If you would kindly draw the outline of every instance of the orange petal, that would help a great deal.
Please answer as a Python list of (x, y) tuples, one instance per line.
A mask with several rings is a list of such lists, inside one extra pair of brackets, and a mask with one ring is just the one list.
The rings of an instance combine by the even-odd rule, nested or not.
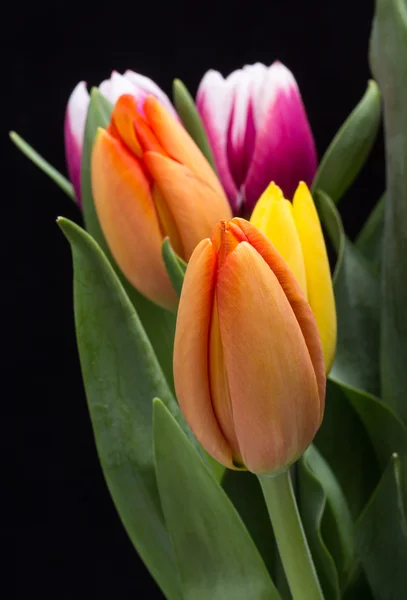
[(145, 164), (166, 202), (175, 224), (182, 244), (184, 261), (189, 259), (198, 242), (205, 238), (210, 236), (215, 223), (223, 219), (231, 219), (231, 209), (225, 196), (209, 185), (207, 181), (196, 176), (191, 170), (171, 159), (154, 152), (146, 152), (143, 158)]
[(149, 185), (138, 162), (120, 141), (103, 130), (99, 130), (93, 147), (91, 161), (92, 189), (98, 218), (107, 242), (114, 258), (129, 281), (145, 296), (164, 307), (171, 308), (176, 306), (176, 296), (166, 272), (161, 254), (162, 237)]
[(276, 276), (285, 293), (297, 319), (305, 339), (314, 368), (318, 384), (320, 403), (320, 418), (322, 419), (325, 403), (325, 394), (326, 382), (325, 369), (321, 341), (313, 313), (300, 288), (298, 283), (282, 257), (267, 238), (255, 227), (245, 220), (240, 218), (234, 218), (232, 222), (239, 226), (247, 237), (250, 243), (262, 257), (272, 270)]
[(137, 114), (137, 102), (134, 96), (128, 94), (120, 96), (113, 109), (110, 128), (113, 134), (118, 133), (121, 139), (125, 144), (136, 156), (141, 157), (142, 155), (142, 149), (138, 139), (137, 138), (134, 126), (134, 119)]
[(154, 96), (148, 96), (145, 101), (144, 108), (147, 120), (155, 135), (160, 143), (171, 157), (191, 170), (197, 176), (203, 180), (220, 196), (226, 197), (222, 187), (214, 171), (204, 156), (195, 143), (177, 119), (169, 113), (159, 101)]
[(226, 466), (233, 468), (232, 455), (231, 450), (220, 429), (213, 410), (208, 377), (208, 354), (209, 332), (214, 292), (214, 281), (216, 266), (216, 254), (209, 239), (204, 239), (197, 247), (191, 258), (186, 273), (179, 304), (174, 347), (174, 375), (175, 387), (179, 403), (183, 413), (194, 434), (208, 453)]
[(227, 257), (218, 273), (216, 289), (218, 302), (220, 329), (225, 363), (229, 385), (235, 430), (244, 464), (250, 470), (257, 473), (276, 471), (290, 464), (303, 453), (312, 440), (320, 424), (320, 408), (318, 388), (314, 370), (301, 329), (278, 279), (257, 251), (248, 242), (242, 242)]

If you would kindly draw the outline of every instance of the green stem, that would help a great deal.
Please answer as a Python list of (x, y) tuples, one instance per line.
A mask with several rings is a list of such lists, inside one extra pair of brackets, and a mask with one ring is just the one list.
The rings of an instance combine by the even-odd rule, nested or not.
[(275, 476), (265, 475), (257, 475), (261, 485), (281, 557), (293, 600), (323, 600), (323, 596), (301, 521), (293, 489), (289, 471), (285, 471)]

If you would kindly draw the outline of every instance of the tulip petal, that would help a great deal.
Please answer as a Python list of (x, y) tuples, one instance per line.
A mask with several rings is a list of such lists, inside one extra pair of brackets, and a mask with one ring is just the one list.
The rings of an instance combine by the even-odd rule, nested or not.
[(246, 204), (249, 209), (253, 208), (257, 200), (266, 188), (270, 181), (274, 181), (283, 191), (285, 197), (291, 200), (300, 179), (310, 185), (316, 172), (317, 162), (315, 144), (300, 93), (296, 82), (291, 72), (279, 62), (275, 62), (269, 70), (255, 104), (255, 121), (261, 124), (257, 133), (255, 147), (251, 164), (243, 187), (243, 191)]
[(260, 62), (253, 65), (245, 65), (243, 69), (234, 72), (227, 79), (227, 83), (234, 83), (233, 96), (233, 103), (227, 135), (227, 154), (231, 172), (238, 190), (245, 180), (252, 157), (255, 145), (256, 133), (256, 128), (254, 108), (254, 101), (260, 91), (263, 80), (267, 73), (267, 68)]
[(65, 117), (64, 129), (65, 141), (65, 152), (69, 178), (73, 186), (79, 203), (81, 198), (81, 159), (87, 112), (90, 100), (89, 94), (87, 90), (85, 82), (80, 82), (73, 91), (68, 101)]
[(325, 243), (321, 226), (317, 212), (311, 195), (306, 184), (301, 182), (294, 196), (293, 205), (293, 214), (302, 247), (306, 269), (308, 300), (315, 316), (323, 348), (326, 372), (329, 372), (333, 362), (336, 345), (336, 312), (331, 273)]
[(260, 230), (272, 243), (289, 266), (306, 297), (307, 293), (306, 275), (303, 254), (299, 237), (293, 215), (292, 205), (288, 200), (284, 199), (281, 189), (272, 182), (266, 189), (258, 201), (250, 218), (250, 222)]
[(198, 241), (210, 235), (215, 223), (223, 219), (229, 219), (231, 215), (230, 207), (223, 192), (219, 193), (219, 186), (213, 188), (210, 181), (198, 176), (188, 168), (172, 159), (155, 152), (145, 152), (143, 159), (145, 164), (166, 202), (179, 234), (183, 250), (183, 259), (188, 261)]
[(270, 241), (265, 237), (263, 233), (246, 220), (235, 217), (232, 222), (239, 226), (246, 236), (249, 242), (257, 251), (272, 270), (277, 278), (292, 308), (303, 334), (314, 369), (318, 385), (320, 404), (320, 419), (322, 420), (325, 403), (325, 393), (326, 381), (324, 360), (321, 342), (315, 318), (310, 306), (306, 300), (298, 283), (286, 263)]
[(176, 393), (182, 412), (196, 437), (209, 454), (228, 467), (233, 468), (233, 463), (231, 450), (220, 429), (213, 410), (208, 377), (208, 353), (209, 333), (214, 293), (214, 283), (216, 267), (216, 254), (210, 241), (206, 239), (199, 243), (191, 259), (185, 276), (179, 304), (174, 347), (174, 377)]
[(175, 160), (184, 165), (197, 176), (206, 181), (220, 196), (224, 196), (224, 192), (220, 183), (214, 171), (202, 153), (181, 124), (167, 112), (154, 96), (147, 96), (144, 106), (147, 121), (158, 140), (168, 154)]
[(129, 281), (144, 295), (158, 304), (167, 308), (176, 307), (177, 299), (166, 272), (161, 255), (162, 237), (156, 212), (152, 198), (149, 184), (138, 162), (120, 141), (104, 130), (99, 130), (93, 147), (91, 161), (92, 187), (95, 204), (100, 224), (113, 256)]
[[(114, 105), (123, 94), (130, 94), (138, 99), (137, 89), (133, 83), (116, 71), (113, 71), (111, 75), (110, 79), (103, 81), (99, 86), (99, 91)], [(144, 99), (145, 94), (141, 97)]]
[(244, 464), (250, 470), (257, 473), (268, 473), (289, 465), (301, 455), (311, 442), (320, 424), (320, 406), (318, 388), (314, 370), (301, 329), (288, 300), (277, 278), (258, 252), (248, 242), (242, 242), (227, 257), (218, 273), (216, 288), (221, 336), (233, 410), (235, 430)]
[(204, 76), (199, 86), (196, 99), (196, 104), (209, 140), (214, 157), (218, 173), (234, 213), (238, 212), (241, 204), (241, 197), (230, 170), (227, 153), (227, 135), (233, 103), (233, 79), (226, 81), (218, 71), (210, 70)]
[(131, 70), (126, 70), (123, 77), (133, 84), (138, 90), (143, 91), (145, 97), (150, 94), (156, 97), (163, 106), (177, 118), (177, 114), (169, 98), (153, 80), (145, 76), (135, 72)]

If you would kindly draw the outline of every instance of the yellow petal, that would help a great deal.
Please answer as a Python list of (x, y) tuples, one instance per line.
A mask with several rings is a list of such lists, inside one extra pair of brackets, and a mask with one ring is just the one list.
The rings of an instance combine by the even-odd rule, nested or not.
[(244, 464), (253, 472), (272, 472), (290, 464), (301, 454), (311, 442), (320, 423), (320, 402), (317, 382), (313, 366), (301, 329), (279, 281), (261, 255), (247, 242), (242, 242), (226, 258), (218, 274), (216, 289), (218, 304), (220, 329), (225, 363), (230, 392), (235, 430)]
[(166, 272), (161, 254), (162, 236), (149, 184), (140, 165), (137, 160), (120, 141), (104, 130), (99, 130), (93, 147), (91, 161), (92, 188), (96, 209), (100, 224), (111, 252), (114, 258), (127, 278), (140, 292), (153, 301), (167, 308), (176, 306), (177, 299)]
[(219, 426), (213, 410), (208, 373), (209, 369), (208, 358), (208, 346), (213, 302), (216, 265), (216, 253), (209, 239), (204, 239), (197, 247), (190, 260), (184, 281), (178, 311), (174, 350), (174, 379), (177, 396), (182, 412), (195, 435), (207, 452), (224, 465), (233, 469), (232, 452)]
[(205, 180), (197, 176), (188, 168), (172, 159), (155, 152), (146, 152), (143, 158), (145, 164), (161, 193), (167, 205), (167, 209), (171, 214), (176, 227), (183, 250), (183, 259), (188, 261), (196, 245), (203, 239), (210, 236), (215, 223), (223, 219), (231, 219), (231, 210), (228, 202), (224, 194), (220, 194)]
[(290, 202), (284, 198), (281, 189), (272, 182), (267, 188), (259, 199), (250, 218), (250, 222), (260, 230), (270, 240), (289, 266), (292, 271), (305, 295), (307, 295), (306, 275), (303, 254), (300, 241), (292, 213), (292, 206)]
[(329, 263), (324, 239), (318, 215), (311, 195), (305, 183), (301, 182), (294, 196), (293, 203), (293, 215), (301, 243), (305, 265), (307, 281), (307, 290), (308, 300), (314, 313), (322, 343), (326, 372), (329, 372), (333, 362), (335, 352), (337, 327), (335, 303)]

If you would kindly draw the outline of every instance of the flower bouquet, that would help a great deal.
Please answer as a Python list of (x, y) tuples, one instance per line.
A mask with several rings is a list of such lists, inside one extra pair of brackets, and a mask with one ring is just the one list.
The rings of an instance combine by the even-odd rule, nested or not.
[[(156, 83), (134, 71), (118, 72), (89, 92), (84, 81), (78, 84), (69, 98), (64, 122), (68, 181), (17, 134), (10, 134), (15, 144), (79, 205), (84, 226), (60, 217), (57, 222), (72, 248), (74, 271), (74, 311), (79, 356), (97, 450), (109, 492), (129, 538), (168, 600), (348, 599), (403, 600), (407, 595), (407, 321), (404, 314), (407, 303), (407, 59), (407, 0), (377, 0), (369, 51), (372, 76), (366, 91), (319, 161), (301, 95), (293, 74), (282, 63), (248, 65), (225, 77), (211, 69), (201, 80), (195, 100), (181, 80), (174, 80), (172, 102)], [(346, 236), (337, 206), (368, 158), (383, 117), (386, 149), (386, 189), (354, 242)]]

